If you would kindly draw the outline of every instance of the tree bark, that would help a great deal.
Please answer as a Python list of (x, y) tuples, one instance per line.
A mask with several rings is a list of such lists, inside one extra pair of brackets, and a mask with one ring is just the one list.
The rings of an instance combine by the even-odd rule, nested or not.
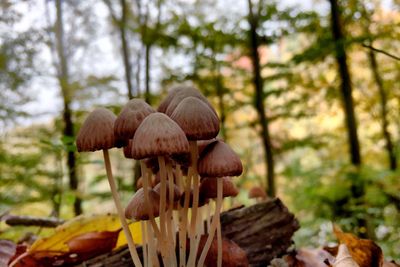
[(382, 78), (380, 74), (378, 64), (376, 58), (375, 52), (372, 50), (368, 50), (368, 56), (370, 65), (373, 76), (378, 89), (380, 100), (380, 108), (382, 133), (385, 140), (385, 145), (389, 160), (389, 167), (392, 171), (397, 169), (397, 160), (391, 135), (388, 129), (389, 124), (388, 120), (387, 99), (387, 94), (383, 82)]
[(264, 153), (264, 160), (266, 167), (267, 187), (267, 191), (268, 195), (272, 197), (276, 194), (275, 190), (274, 165), (273, 151), (272, 146), (269, 129), (269, 124), (268, 119), (265, 113), (264, 97), (263, 88), (263, 80), (261, 76), (260, 58), (258, 52), (259, 44), (259, 40), (257, 32), (258, 24), (258, 15), (254, 15), (253, 10), (252, 0), (248, 0), (249, 10), (248, 19), (249, 25), (250, 23), (249, 39), (251, 58), (253, 69), (253, 81), (255, 93), (255, 107), (257, 111), (261, 128), (260, 134), (262, 141)]
[(118, 25), (120, 33), (121, 39), (122, 54), (123, 58), (125, 75), (125, 80), (126, 82), (128, 99), (132, 99), (134, 94), (133, 95), (132, 76), (132, 71), (130, 59), (130, 54), (128, 42), (126, 36), (127, 11), (126, 4), (126, 0), (120, 0), (121, 9), (121, 13), (122, 12), (120, 21), (118, 21)]
[(352, 87), (350, 74), (347, 63), (347, 56), (345, 48), (345, 37), (342, 28), (339, 8), (337, 0), (329, 0), (331, 9), (331, 28), (335, 45), (336, 59), (338, 66), (341, 79), (341, 91), (345, 117), (345, 122), (347, 129), (348, 138), (349, 142), (351, 163), (356, 166), (360, 166), (361, 164), (360, 148), (357, 130), (357, 126), (352, 95)]
[[(74, 140), (74, 127), (71, 108), (71, 89), (69, 83), (69, 76), (67, 59), (65, 54), (63, 21), (62, 0), (56, 0), (55, 2), (57, 15), (56, 24), (56, 33), (57, 51), (59, 63), (58, 74), (58, 78), (63, 99), (63, 117), (64, 125), (63, 134), (67, 141), (68, 145), (72, 145), (72, 140)], [(69, 180), (69, 187), (74, 193), (78, 192), (79, 184), (76, 162), (76, 155), (74, 151), (68, 148), (67, 155), (67, 161)], [(76, 194), (74, 202), (74, 212), (76, 216), (82, 213), (82, 199)]]

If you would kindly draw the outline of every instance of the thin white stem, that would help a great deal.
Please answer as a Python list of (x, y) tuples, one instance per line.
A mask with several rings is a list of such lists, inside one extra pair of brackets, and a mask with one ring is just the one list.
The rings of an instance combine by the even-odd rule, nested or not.
[(205, 260), (212, 243), (217, 227), (219, 223), (218, 217), (220, 216), (220, 211), (222, 203), (222, 195), (223, 185), (222, 180), (221, 178), (217, 178), (217, 200), (216, 207), (213, 219), (211, 224), (211, 228), (205, 245), (202, 252), (198, 262), (198, 267), (203, 267), (204, 263)]
[(117, 189), (117, 186), (113, 177), (111, 165), (109, 157), (108, 150), (103, 150), (103, 154), (105, 163), (106, 171), (111, 190), (113, 198), (117, 211), (123, 230), (128, 243), (129, 250), (134, 264), (137, 267), (142, 267), (138, 254), (136, 250), (135, 244), (132, 238), (130, 230), (125, 218), (124, 213)]
[(144, 267), (148, 267), (148, 261), (149, 255), (152, 255), (149, 252), (147, 238), (145, 221), (140, 221), (141, 225), (142, 243), (142, 252)]
[(175, 242), (175, 232), (173, 228), (173, 215), (174, 197), (175, 185), (174, 180), (174, 176), (170, 162), (168, 161), (166, 165), (167, 174), (168, 178), (168, 198), (169, 196), (168, 201), (167, 222), (167, 228), (169, 237), (169, 241), (170, 245), (169, 245), (172, 264), (173, 267), (177, 267), (177, 262), (175, 250), (176, 245)]
[[(220, 222), (220, 216), (217, 217), (218, 222), (217, 227), (217, 236), (218, 248), (217, 263), (217, 267), (222, 267), (222, 234)], [(218, 180), (223, 180), (221, 179), (220, 179)]]

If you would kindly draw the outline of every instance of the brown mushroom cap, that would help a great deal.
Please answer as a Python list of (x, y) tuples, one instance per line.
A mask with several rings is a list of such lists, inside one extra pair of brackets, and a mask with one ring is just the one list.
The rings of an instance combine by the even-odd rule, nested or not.
[[(239, 246), (233, 241), (223, 238), (222, 241), (222, 266), (227, 267), (248, 267), (249, 265), (246, 252)], [(215, 236), (211, 244), (211, 246), (207, 254), (204, 265), (208, 267), (217, 267), (218, 247), (217, 237)], [(198, 253), (197, 257), (199, 258), (201, 253), (202, 252), (208, 237), (208, 235), (202, 235), (200, 241), (199, 246)]]
[(168, 116), (171, 116), (174, 111), (179, 104), (182, 100), (188, 97), (194, 97), (199, 99), (205, 103), (210, 109), (212, 111), (216, 114), (215, 110), (209, 102), (206, 97), (204, 97), (200, 91), (194, 87), (186, 87), (186, 88), (175, 93), (175, 94), (172, 98), (165, 112)]
[(165, 113), (170, 103), (175, 96), (175, 95), (181, 91), (183, 91), (192, 86), (182, 85), (178, 85), (176, 86), (172, 86), (174, 87), (170, 88), (168, 93), (166, 97), (162, 100), (157, 109), (158, 113), (159, 112)]
[(94, 151), (113, 148), (114, 147), (119, 147), (118, 141), (114, 135), (114, 124), (116, 117), (112, 112), (104, 108), (97, 108), (89, 114), (79, 131), (76, 141), (77, 148), (79, 152), (88, 151)]
[(223, 141), (222, 139), (216, 138), (211, 138), (213, 139), (205, 140), (199, 140), (197, 141), (198, 151), (199, 155), (202, 154), (202, 153), (207, 146), (212, 143), (218, 140)]
[(156, 112), (151, 106), (141, 99), (131, 99), (123, 108), (117, 118), (115, 122), (114, 127), (115, 136), (119, 139), (123, 140), (128, 139), (132, 139), (134, 135), (136, 130), (145, 117), (152, 113)]
[[(182, 193), (176, 185), (174, 183), (173, 193), (174, 191), (173, 197), (173, 201), (176, 202), (180, 200)], [(161, 184), (159, 183), (154, 187), (154, 191), (160, 194), (161, 186)], [(169, 183), (167, 183), (166, 186), (167, 190), (166, 191), (166, 198), (168, 201), (169, 197)]]
[[(135, 221), (144, 220), (149, 220), (149, 213), (146, 207), (144, 199), (144, 191), (141, 187), (133, 196), (125, 209), (125, 217), (128, 219), (134, 219)], [(158, 193), (153, 190), (154, 189), (149, 188), (149, 198), (150, 206), (154, 215), (154, 217), (158, 217), (160, 212), (159, 205), (160, 197)]]
[(219, 120), (217, 116), (204, 102), (197, 98), (193, 97), (187, 97), (182, 100), (171, 115), (171, 119), (172, 119), (182, 128), (186, 135), (189, 140), (208, 140), (217, 136), (219, 131)]
[[(209, 199), (205, 197), (204, 196), (200, 191), (199, 196), (198, 208), (199, 207), (204, 206), (204, 205), (209, 203)], [(193, 205), (193, 191), (191, 190), (189, 198), (189, 207), (190, 209)], [(180, 200), (180, 204), (183, 208), (184, 206), (185, 193), (182, 193)]]
[(200, 191), (203, 196), (207, 198), (213, 199), (217, 198), (217, 179), (222, 179), (223, 187), (223, 197), (233, 197), (237, 196), (239, 192), (238, 190), (232, 181), (230, 177), (215, 178), (213, 177), (206, 177), (208, 178), (203, 178), (201, 181), (200, 187)]
[(237, 154), (225, 143), (221, 141), (217, 141), (210, 144), (205, 148), (200, 157), (198, 164), (198, 171), (201, 176), (206, 177), (213, 177), (234, 176), (238, 176), (242, 173), (243, 169), (241, 161)]
[(133, 140), (131, 139), (130, 138), (126, 146), (123, 147), (123, 151), (125, 158), (132, 159), (133, 159), (132, 152), (132, 144)]
[(185, 153), (189, 152), (189, 143), (182, 129), (171, 119), (163, 113), (152, 113), (144, 119), (136, 131), (133, 141), (132, 154), (135, 159), (140, 159), (158, 156)]
[(263, 199), (265, 199), (267, 196), (265, 190), (264, 191), (261, 187), (257, 186), (255, 186), (251, 188), (249, 192), (248, 196), (250, 199), (255, 198), (259, 198), (259, 197)]

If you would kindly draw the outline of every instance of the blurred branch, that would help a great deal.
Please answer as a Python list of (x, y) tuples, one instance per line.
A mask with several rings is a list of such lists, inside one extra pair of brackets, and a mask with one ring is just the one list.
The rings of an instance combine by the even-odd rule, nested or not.
[(396, 60), (400, 61), (400, 57), (397, 56), (383, 50), (379, 49), (367, 44), (362, 44), (363, 47), (368, 48), (376, 52), (381, 53)]
[(5, 216), (5, 223), (11, 226), (36, 226), (53, 228), (56, 227), (61, 224), (65, 221), (57, 218), (43, 218), (37, 217), (25, 216), (7, 215), (9, 216)]

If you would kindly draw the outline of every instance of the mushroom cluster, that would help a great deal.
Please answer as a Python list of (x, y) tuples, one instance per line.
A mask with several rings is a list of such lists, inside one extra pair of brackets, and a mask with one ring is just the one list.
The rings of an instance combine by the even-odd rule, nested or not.
[[(208, 100), (195, 88), (190, 86), (179, 86), (171, 89), (156, 111), (141, 99), (132, 99), (123, 108), (117, 118), (112, 112), (102, 108), (94, 110), (88, 117), (81, 128), (77, 138), (78, 151), (88, 151), (103, 150), (107, 173), (113, 197), (135, 266), (169, 266), (173, 267), (196, 266), (247, 266), (247, 258), (243, 250), (231, 241), (223, 240), (220, 225), (220, 214), (224, 197), (235, 197), (239, 193), (230, 178), (242, 174), (242, 164), (237, 154), (223, 141), (216, 138), (219, 132), (219, 117)], [(138, 189), (124, 210), (120, 202), (115, 182), (112, 176), (111, 166), (107, 149), (123, 146), (125, 158), (132, 158), (140, 161), (141, 176), (137, 183)], [(143, 264), (139, 259), (126, 220), (141, 221), (142, 228)], [(223, 253), (228, 250), (232, 252)]]

